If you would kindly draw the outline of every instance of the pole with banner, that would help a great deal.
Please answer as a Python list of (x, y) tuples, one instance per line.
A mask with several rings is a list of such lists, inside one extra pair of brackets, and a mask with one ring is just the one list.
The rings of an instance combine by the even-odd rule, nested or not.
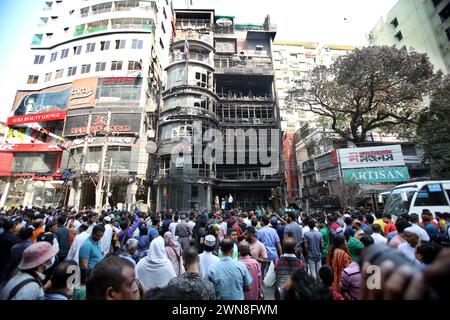
[(340, 178), (338, 179), (340, 180), (341, 194), (340, 198), (341, 200), (341, 205), (345, 212), (346, 205), (345, 200), (345, 189), (344, 191), (345, 186), (343, 178), (343, 174), (342, 170), (340, 153), (340, 149), (337, 149), (337, 152), (338, 166)]

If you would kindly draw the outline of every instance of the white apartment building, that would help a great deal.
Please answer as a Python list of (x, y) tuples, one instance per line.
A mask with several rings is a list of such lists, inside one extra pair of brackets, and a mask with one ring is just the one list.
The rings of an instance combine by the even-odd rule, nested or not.
[[(137, 197), (146, 198), (141, 202), (150, 203), (149, 190), (142, 191), (146, 179), (149, 156), (144, 146), (155, 137), (157, 111), (164, 82), (164, 68), (168, 64), (169, 48), (175, 29), (172, 1), (168, 0), (57, 0), (43, 2), (43, 9), (36, 14), (39, 22), (31, 43), (31, 55), (28, 61), (22, 61), (29, 66), (23, 84), (18, 89), (8, 125), (21, 134), (13, 134), (15, 146), (6, 147), (11, 156), (10, 172), (24, 175), (25, 191), (16, 192), (14, 178), (8, 178), (11, 196), (2, 197), (0, 204), (49, 205), (65, 204), (77, 207), (90, 206), (99, 208), (106, 204), (116, 205), (120, 203), (126, 206), (136, 204)], [(15, 159), (16, 150), (28, 150), (30, 143), (44, 144), (37, 149), (42, 151), (47, 143), (53, 155), (49, 163), (45, 162), (38, 168), (20, 165)], [(60, 135), (69, 143), (67, 151), (62, 152), (54, 148)], [(34, 183), (42, 171), (48, 171), (46, 178), (60, 183)], [(45, 128), (44, 135), (36, 138), (34, 129), (29, 126)], [(62, 171), (71, 170), (71, 179), (62, 180)], [(21, 158), (37, 156), (32, 152), (22, 153)], [(53, 198), (45, 198), (49, 188), (53, 188)], [(36, 196), (36, 185), (42, 188), (41, 196)], [(36, 121), (30, 122), (30, 114)], [(17, 143), (27, 146), (16, 147)], [(31, 164), (39, 162), (30, 159)]]
[(441, 69), (446, 75), (450, 69), (450, 0), (399, 0), (395, 6), (383, 17), (378, 22), (369, 34), (369, 42), (373, 45), (387, 45), (427, 54), (436, 71)]
[(355, 48), (354, 46), (342, 45), (329, 45), (316, 42), (275, 41), (273, 48), (273, 60), (276, 77), (276, 85), (278, 102), (280, 107), (281, 123), (282, 130), (286, 132), (295, 132), (305, 124), (313, 120), (315, 115), (309, 112), (299, 110), (291, 111), (285, 110), (285, 100), (288, 95), (290, 90), (305, 76), (307, 72), (319, 65), (330, 66), (339, 57), (346, 54)]

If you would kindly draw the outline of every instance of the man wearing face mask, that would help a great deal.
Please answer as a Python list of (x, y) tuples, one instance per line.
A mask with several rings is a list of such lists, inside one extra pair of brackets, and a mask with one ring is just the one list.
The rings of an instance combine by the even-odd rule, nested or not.
[(31, 245), (24, 251), (22, 259), (18, 267), (20, 271), (7, 282), (0, 294), (0, 300), (36, 300), (42, 298), (44, 294), (43, 286), (42, 282), (45, 277), (43, 273), (46, 269), (48, 267), (52, 265), (52, 258), (59, 252), (52, 245), (45, 241), (42, 241)]

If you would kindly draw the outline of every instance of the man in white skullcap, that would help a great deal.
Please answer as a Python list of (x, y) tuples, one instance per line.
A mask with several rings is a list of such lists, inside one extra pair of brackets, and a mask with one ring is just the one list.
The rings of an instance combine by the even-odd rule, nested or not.
[(411, 227), (409, 227), (404, 230), (404, 237), (406, 241), (398, 246), (398, 249), (409, 259), (413, 262), (419, 265), (420, 265), (420, 263), (417, 259), (415, 255), (416, 253), (416, 248), (420, 242), (424, 240), (420, 232), (418, 232), (417, 228)]

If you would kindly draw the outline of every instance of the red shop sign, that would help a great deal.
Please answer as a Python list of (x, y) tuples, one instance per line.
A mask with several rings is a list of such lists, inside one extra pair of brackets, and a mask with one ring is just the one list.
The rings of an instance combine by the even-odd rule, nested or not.
[(17, 124), (32, 123), (52, 121), (65, 119), (66, 115), (66, 111), (64, 110), (62, 111), (56, 111), (26, 115), (14, 116), (8, 118), (6, 123), (8, 126)]

